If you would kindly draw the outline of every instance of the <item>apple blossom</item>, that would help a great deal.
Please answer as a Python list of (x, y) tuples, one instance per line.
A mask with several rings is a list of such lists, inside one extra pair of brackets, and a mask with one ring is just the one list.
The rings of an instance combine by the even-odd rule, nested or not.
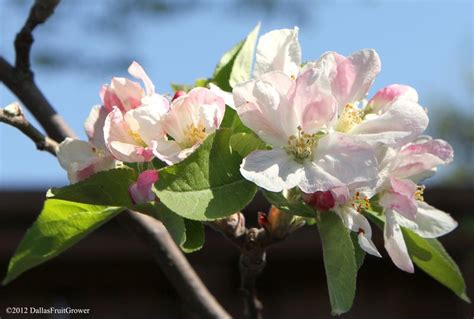
[(130, 110), (124, 114), (116, 107), (107, 115), (104, 125), (104, 138), (108, 149), (115, 158), (124, 162), (150, 162), (153, 158), (152, 146), (159, 141), (165, 141), (166, 137), (160, 122), (162, 117), (167, 111), (168, 103), (163, 100), (163, 104), (159, 106), (155, 105), (145, 106)]
[(88, 138), (88, 142), (76, 139), (66, 138), (58, 147), (57, 157), (61, 166), (67, 171), (70, 182), (73, 183), (83, 180), (97, 172), (114, 168), (119, 164), (108, 151), (105, 144), (103, 133), (104, 122), (107, 115), (105, 108), (98, 106), (94, 106), (91, 110), (88, 117), (85, 122), (84, 127), (86, 134)]
[(410, 87), (397, 84), (381, 89), (367, 105), (365, 99), (381, 67), (380, 59), (375, 50), (367, 49), (356, 52), (347, 58), (335, 52), (328, 52), (322, 55), (319, 60), (309, 62), (301, 67), (301, 51), (298, 39), (298, 27), (292, 29), (284, 29), (271, 31), (261, 37), (258, 43), (255, 66), (253, 75), (256, 79), (269, 72), (280, 71), (293, 78), (309, 69), (316, 68), (326, 75), (330, 83), (330, 89), (337, 102), (337, 114), (328, 128), (347, 134), (355, 135), (368, 143), (403, 144), (413, 139), (426, 129), (428, 123), (428, 119), (423, 109), (418, 104), (418, 97), (416, 91)]
[(69, 180), (72, 184), (85, 179), (97, 172), (115, 168), (118, 162), (109, 154), (106, 151), (96, 148), (91, 144), (85, 141), (70, 138), (66, 138), (58, 147), (57, 156), (60, 165), (67, 171)]
[(360, 141), (355, 141), (349, 136), (334, 132), (328, 134), (324, 132), (336, 113), (336, 102), (331, 93), (328, 81), (318, 69), (309, 69), (294, 80), (280, 70), (264, 74), (260, 78), (245, 82), (236, 86), (233, 91), (236, 110), (243, 123), (252, 130), (265, 142), (272, 146), (273, 150), (260, 150), (252, 152), (243, 160), (240, 171), (245, 178), (270, 191), (277, 192), (298, 186), (305, 194), (328, 190), (335, 187), (368, 182), (376, 177), (376, 159), (370, 146)]
[(219, 127), (222, 121), (225, 110), (225, 102), (221, 97), (206, 88), (198, 87), (193, 89), (188, 93), (177, 98), (172, 101), (169, 112), (163, 116), (160, 123), (164, 131), (171, 139), (158, 139), (152, 142), (152, 146), (153, 154), (163, 161), (169, 164), (173, 164), (182, 160), (191, 154), (195, 149), (199, 147), (206, 137), (216, 131)]
[(423, 137), (398, 149), (388, 149), (380, 163), (380, 180), (377, 187), (379, 194), (379, 204), (383, 207), (386, 220), (384, 230), (385, 247), (396, 266), (408, 272), (414, 272), (413, 264), (408, 254), (400, 226), (407, 228), (425, 238), (435, 238), (450, 232), (457, 226), (457, 222), (448, 214), (429, 205), (423, 199), (424, 186), (419, 186), (415, 183), (432, 174), (438, 165), (445, 165), (451, 162), (453, 158), (453, 151), (450, 145), (442, 140), (434, 140), (427, 137)]

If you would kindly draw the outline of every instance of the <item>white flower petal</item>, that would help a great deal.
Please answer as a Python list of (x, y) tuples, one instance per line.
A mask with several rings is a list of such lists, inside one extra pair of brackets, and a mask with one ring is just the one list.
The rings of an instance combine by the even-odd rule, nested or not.
[(284, 105), (280, 103), (287, 103), (285, 96), (281, 96), (279, 90), (270, 83), (259, 80), (251, 80), (238, 85), (233, 89), (234, 99), (238, 114), (243, 123), (258, 135), (264, 141), (274, 146), (286, 146), (288, 141), (288, 137), (297, 133), (297, 128), (298, 124), (292, 114), (287, 113), (292, 111), (287, 104)]
[(91, 110), (84, 124), (84, 128), (87, 135), (89, 139), (89, 142), (97, 148), (102, 150), (106, 150), (106, 146), (104, 138), (104, 134), (103, 129), (106, 117), (107, 117), (107, 110), (99, 105), (95, 105)]
[(310, 194), (319, 191), (328, 191), (336, 187), (344, 186), (344, 183), (342, 182), (336, 177), (325, 170), (316, 163), (307, 160), (304, 164), (304, 173), (298, 185), (299, 188), (304, 192)]
[(375, 183), (377, 175), (377, 161), (373, 149), (367, 144), (356, 141), (349, 136), (338, 133), (330, 133), (318, 140), (316, 148), (314, 150), (314, 160), (315, 164), (323, 169), (329, 174), (335, 177), (344, 184), (348, 185), (352, 184), (362, 186), (367, 183), (371, 184)]
[(351, 207), (349, 206), (343, 206), (336, 209), (337, 212), (342, 219), (346, 227), (350, 230), (354, 232), (358, 233), (358, 242), (361, 248), (368, 253), (375, 256), (380, 257), (381, 256), (371, 239), (372, 233), (371, 227), (366, 217), (361, 214)]
[(399, 215), (396, 216), (396, 220), (400, 225), (413, 231), (417, 234), (424, 238), (436, 238), (444, 235), (450, 232), (456, 228), (458, 224), (450, 215), (429, 205), (425, 202), (417, 201), (418, 209), (414, 221), (408, 219), (403, 216)]
[(140, 137), (147, 145), (151, 145), (151, 141), (156, 140), (162, 139), (165, 134), (162, 127), (160, 110), (153, 106), (143, 106), (136, 109), (134, 109), (126, 113), (124, 117), (125, 120), (132, 131), (137, 133)]
[(159, 141), (152, 141), (151, 147), (155, 156), (169, 165), (172, 165), (180, 161), (179, 155), (183, 148), (175, 141), (171, 140), (161, 140)]
[(401, 229), (397, 222), (393, 212), (388, 208), (385, 212), (386, 221), (384, 228), (384, 237), (385, 247), (389, 255), (396, 266), (402, 270), (410, 273), (414, 273), (414, 267), (412, 262), (409, 256), (408, 252), (403, 236)]
[(258, 186), (273, 192), (278, 192), (295, 187), (300, 182), (303, 171), (303, 166), (294, 161), (283, 149), (275, 149), (273, 150), (254, 151), (245, 158), (242, 163), (240, 169), (242, 176), (248, 180), (253, 182)]
[(210, 91), (221, 97), (224, 100), (225, 104), (235, 110), (235, 106), (232, 93), (224, 91), (219, 87), (213, 83), (210, 83), (209, 86)]
[(89, 163), (92, 158), (96, 156), (91, 145), (88, 142), (71, 138), (67, 138), (59, 145), (57, 153), (57, 157), (60, 164), (65, 170), (69, 170), (69, 169), (73, 163), (79, 163), (83, 165)]
[(256, 60), (253, 75), (255, 79), (266, 73), (272, 71), (282, 71), (289, 76), (297, 77), (301, 63), (301, 50), (298, 39), (298, 28), (296, 27), (293, 29), (282, 29), (269, 32), (260, 37), (257, 45), (256, 54)]
[(155, 88), (152, 82), (144, 70), (137, 62), (133, 61), (133, 63), (129, 66), (128, 71), (132, 76), (138, 79), (142, 80), (145, 86), (146, 93), (147, 95), (151, 95), (155, 92)]
[(72, 184), (85, 179), (97, 172), (115, 168), (116, 161), (109, 155), (102, 156), (95, 152), (94, 147), (87, 142), (70, 138), (66, 138), (58, 147), (57, 157), (62, 167), (67, 171), (69, 180)]
[(369, 143), (383, 143), (389, 145), (401, 145), (411, 140), (423, 132), (428, 127), (428, 118), (426, 113), (418, 103), (408, 99), (398, 98), (387, 108), (386, 112), (378, 116), (375, 116), (355, 126), (349, 133), (358, 135), (364, 140)]
[(382, 258), (380, 257), (382, 257), (380, 253), (378, 251), (375, 245), (371, 239), (363, 233), (362, 232), (358, 234), (358, 242), (361, 248), (366, 252), (374, 256)]

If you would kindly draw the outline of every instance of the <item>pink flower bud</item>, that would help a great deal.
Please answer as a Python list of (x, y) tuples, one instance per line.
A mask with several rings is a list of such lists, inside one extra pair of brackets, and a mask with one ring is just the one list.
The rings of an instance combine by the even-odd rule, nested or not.
[(172, 101), (173, 101), (182, 96), (186, 95), (186, 92), (181, 90), (177, 90), (179, 91), (176, 91), (172, 99)]
[(303, 196), (303, 200), (309, 205), (315, 209), (319, 211), (327, 211), (335, 207), (336, 201), (331, 191), (317, 191), (317, 192), (310, 194), (304, 194)]
[(138, 176), (137, 182), (130, 186), (129, 191), (130, 196), (134, 204), (144, 203), (155, 200), (155, 195), (152, 190), (153, 185), (159, 178), (158, 171), (154, 170), (147, 170), (143, 172)]

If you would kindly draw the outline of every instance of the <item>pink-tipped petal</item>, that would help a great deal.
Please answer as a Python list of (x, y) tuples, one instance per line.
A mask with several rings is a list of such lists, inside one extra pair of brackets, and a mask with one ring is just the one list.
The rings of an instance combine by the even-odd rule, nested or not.
[(421, 140), (423, 141), (411, 143), (406, 146), (399, 152), (393, 169), (392, 170), (392, 174), (401, 178), (408, 178), (420, 175), (433, 169), (440, 165), (446, 165), (452, 162), (453, 158), (453, 149), (446, 141), (437, 139), (436, 140), (428, 139)]
[(417, 205), (415, 197), (415, 193), (417, 190), (417, 185), (409, 180), (400, 179), (393, 177), (389, 177), (390, 186), (389, 190), (385, 191), (381, 197), (380, 196), (379, 204), (385, 208), (395, 211), (409, 219), (414, 220), (416, 215), (417, 209)]
[[(366, 97), (369, 89), (375, 79), (376, 75), (380, 72), (381, 66), (379, 57), (375, 50), (369, 49), (365, 49), (354, 53), (350, 57), (345, 57), (335, 52), (329, 52), (324, 54), (315, 64), (318, 68), (323, 64), (331, 64), (335, 63), (336, 66), (330, 74), (331, 85), (333, 94), (338, 101), (339, 108), (343, 108), (346, 104), (358, 101)], [(334, 61), (330, 63), (325, 60)]]
[(103, 105), (107, 112), (111, 112), (113, 109), (113, 107), (118, 107), (122, 112), (126, 112), (126, 110), (122, 102), (112, 88), (108, 85), (103, 85), (100, 91), (100, 95), (102, 102)]
[(371, 109), (371, 113), (385, 112), (385, 108), (397, 99), (402, 98), (413, 102), (418, 103), (418, 95), (415, 89), (409, 86), (397, 84), (393, 84), (379, 90), (372, 98), (368, 103)]
[(298, 123), (302, 128), (305, 133), (312, 134), (324, 127), (332, 120), (336, 113), (336, 100), (332, 97), (329, 83), (324, 75), (315, 68), (306, 71), (297, 78), (289, 92), (289, 99), (291, 107), (296, 111)]
[(116, 161), (109, 155), (103, 155), (96, 153), (95, 148), (87, 142), (70, 138), (66, 138), (58, 147), (57, 157), (62, 167), (67, 171), (70, 182), (75, 183), (85, 179), (97, 172), (114, 168)]

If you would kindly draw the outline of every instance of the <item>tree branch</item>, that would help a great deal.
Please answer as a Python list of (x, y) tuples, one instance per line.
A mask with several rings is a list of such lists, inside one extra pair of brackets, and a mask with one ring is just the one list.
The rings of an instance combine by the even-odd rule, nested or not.
[(136, 236), (150, 247), (151, 252), (161, 269), (172, 283), (179, 294), (199, 315), (200, 318), (232, 318), (222, 307), (211, 294), (199, 278), (171, 237), (162, 223), (148, 216), (133, 211), (129, 211), (121, 214), (116, 219), (132, 231)]
[(20, 32), (16, 36), (15, 43), (16, 59), (14, 68), (10, 63), (0, 56), (0, 81), (4, 83), (20, 100), (34, 116), (45, 130), (48, 136), (58, 142), (61, 142), (67, 136), (72, 137), (76, 136), (74, 132), (58, 114), (39, 89), (34, 80), (34, 76), (30, 66), (30, 53), (33, 40), (32, 33), (36, 26), (46, 21), (53, 12), (60, 0), (36, 0), (31, 9), (28, 17)]
[(38, 150), (46, 151), (50, 153), (55, 156), (57, 151), (58, 143), (50, 138), (43, 135), (37, 128), (30, 124), (22, 112), (20, 107), (17, 103), (13, 103), (3, 109), (0, 109), (0, 121), (17, 128), (22, 132), (34, 142)]
[(207, 225), (220, 233), (236, 247), (240, 251), (239, 267), (241, 279), (240, 289), (244, 303), (244, 314), (247, 319), (263, 319), (263, 305), (257, 296), (256, 281), (266, 265), (266, 249), (271, 245), (283, 239), (283, 238), (274, 237), (266, 228), (246, 228), (243, 214), (239, 212), (226, 218), (210, 222)]
[(15, 68), (26, 76), (33, 77), (33, 74), (30, 67), (30, 53), (32, 44), (34, 40), (32, 34), (33, 30), (40, 24), (44, 23), (54, 12), (55, 8), (59, 4), (59, 0), (36, 0), (32, 7), (31, 7), (29, 15), (24, 25), (21, 30), (17, 35), (15, 41), (15, 47), (16, 55)]
[[(67, 137), (75, 137), (74, 132), (58, 114), (48, 101), (35, 83), (33, 73), (30, 68), (30, 52), (33, 41), (32, 32), (37, 25), (45, 22), (59, 2), (59, 0), (36, 0), (32, 8), (25, 24), (15, 40), (16, 57), (15, 68), (0, 55), (0, 79), (19, 99), (23, 104), (33, 115), (51, 138), (58, 142), (62, 141)], [(141, 214), (130, 211), (126, 211), (119, 215), (118, 219), (121, 224), (131, 230), (149, 246), (156, 261), (183, 299), (187, 301), (200, 316), (206, 318), (231, 318), (209, 292), (161, 223), (152, 223)], [(37, 130), (33, 131), (30, 126), (27, 132), (23, 131), (28, 136), (36, 140), (41, 133)]]
[(257, 279), (264, 268), (266, 264), (266, 249), (271, 243), (268, 233), (265, 229), (250, 228), (246, 231), (244, 243), (241, 250), (240, 261), (239, 266), (241, 278), (241, 291), (243, 296), (245, 308), (244, 311), (246, 318), (253, 319), (263, 319), (263, 303), (257, 298), (256, 283)]

